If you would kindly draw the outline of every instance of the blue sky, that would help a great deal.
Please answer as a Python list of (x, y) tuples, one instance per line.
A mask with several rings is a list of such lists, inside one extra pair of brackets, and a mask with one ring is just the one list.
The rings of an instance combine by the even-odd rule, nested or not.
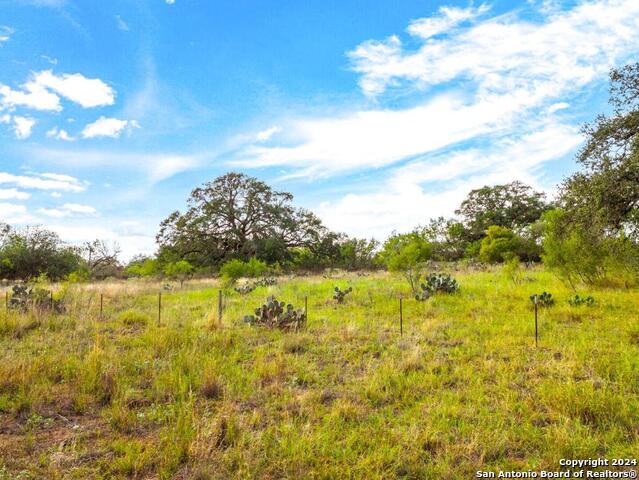
[(606, 109), (608, 69), (636, 59), (639, 48), (639, 3), (635, 0), (410, 1), (281, 1), (115, 0), (107, 2), (70, 0), (0, 0), (0, 219), (15, 225), (40, 224), (57, 231), (64, 239), (75, 243), (97, 238), (120, 243), (125, 257), (155, 250), (154, 238), (159, 222), (173, 210), (183, 208), (190, 189), (229, 170), (241, 170), (295, 194), (296, 204), (316, 211), (330, 227), (352, 235), (382, 238), (394, 230), (405, 231), (437, 215), (450, 215), (471, 188), (519, 179), (552, 194), (557, 183), (576, 168), (573, 159), (581, 141), (578, 126)]

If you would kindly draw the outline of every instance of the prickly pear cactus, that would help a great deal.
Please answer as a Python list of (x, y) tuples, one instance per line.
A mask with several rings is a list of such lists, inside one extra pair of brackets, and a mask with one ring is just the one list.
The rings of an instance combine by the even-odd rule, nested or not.
[(248, 283), (235, 288), (234, 289), (234, 290), (242, 295), (245, 295), (255, 290), (256, 286), (256, 285)]
[(256, 286), (262, 286), (266, 287), (269, 286), (273, 286), (277, 284), (277, 279), (273, 277), (264, 277), (262, 278), (256, 282)]
[(456, 293), (459, 289), (459, 284), (452, 276), (443, 274), (430, 274), (425, 277), (425, 282), (420, 285), (421, 291), (416, 292), (415, 297), (417, 301), (426, 301), (434, 295), (438, 293)]
[(545, 291), (540, 294), (534, 294), (529, 297), (534, 306), (536, 304), (541, 307), (547, 308), (553, 305), (555, 301), (554, 300), (551, 293)]
[(272, 328), (279, 328), (285, 330), (297, 330), (304, 326), (306, 319), (306, 313), (302, 310), (295, 310), (292, 304), (285, 305), (285, 302), (279, 302), (274, 296), (270, 296), (265, 304), (255, 310), (255, 315), (248, 315), (244, 317), (244, 321), (252, 325), (260, 325)]
[(589, 307), (594, 306), (595, 302), (594, 298), (592, 296), (582, 297), (578, 295), (575, 295), (575, 297), (571, 299), (568, 300), (568, 303), (572, 306), (587, 306)]
[(336, 286), (334, 289), (335, 294), (334, 292), (333, 298), (338, 304), (342, 304), (343, 303), (346, 296), (352, 292), (352, 287), (346, 288), (348, 289), (342, 290)]

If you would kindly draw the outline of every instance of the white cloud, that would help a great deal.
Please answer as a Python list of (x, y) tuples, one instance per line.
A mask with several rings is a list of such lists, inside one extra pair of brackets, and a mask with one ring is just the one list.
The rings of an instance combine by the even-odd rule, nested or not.
[(48, 209), (46, 208), (42, 208), (38, 211), (45, 216), (56, 218), (61, 218), (75, 216), (92, 216), (97, 213), (96, 209), (90, 206), (72, 203), (66, 203), (60, 207)]
[(21, 140), (26, 139), (31, 136), (32, 129), (36, 122), (34, 119), (28, 117), (14, 116), (13, 119), (14, 124), (13, 128), (16, 138)]
[(166, 3), (170, 5), (174, 4), (175, 2), (175, 0), (165, 0)]
[(73, 141), (76, 139), (69, 135), (67, 131), (63, 129), (59, 129), (58, 127), (54, 127), (45, 133), (48, 138), (52, 138), (65, 141)]
[[(355, 71), (361, 74), (360, 85), (365, 94), (379, 97), (386, 89), (407, 86), (403, 103), (410, 106), (401, 109), (377, 108), (313, 118), (299, 118), (281, 122), (287, 135), (279, 135), (277, 144), (265, 146), (257, 142), (241, 149), (231, 163), (247, 167), (281, 166), (293, 167), (293, 175), (317, 176), (338, 174), (347, 171), (386, 166), (452, 148), (455, 144), (530, 133), (532, 124), (537, 120), (552, 121), (556, 112), (568, 106), (571, 97), (580, 94), (596, 80), (604, 80), (611, 66), (639, 51), (639, 3), (634, 0), (599, 0), (578, 5), (570, 10), (543, 15), (538, 23), (521, 18), (517, 12), (490, 18), (480, 18), (488, 9), (484, 7), (463, 9), (443, 7), (435, 17), (413, 21), (407, 29), (419, 47), (407, 51), (397, 35), (382, 41), (367, 41), (349, 53)], [(427, 101), (419, 94), (411, 105), (407, 94), (433, 86)]]
[(67, 175), (51, 174), (46, 173), (38, 175), (16, 175), (4, 172), (0, 172), (0, 185), (5, 184), (14, 185), (20, 188), (42, 190), (52, 190), (70, 192), (82, 192), (87, 189), (78, 179)]
[(136, 121), (123, 120), (101, 116), (98, 120), (85, 126), (81, 134), (83, 138), (107, 137), (118, 138), (125, 129), (140, 128)]
[(34, 148), (29, 150), (30, 154), (42, 159), (62, 165), (66, 168), (94, 168), (106, 166), (141, 172), (147, 180), (153, 183), (157, 183), (178, 173), (194, 169), (204, 164), (211, 157), (207, 155), (182, 155), (167, 153), (129, 153), (118, 151), (67, 149), (52, 149)]
[(52, 192), (51, 195), (51, 197), (56, 198), (61, 198), (62, 196), (62, 194), (58, 192)]
[(29, 214), (26, 206), (22, 205), (7, 203), (0, 203), (0, 221), (2, 221), (11, 224), (24, 224), (28, 223), (33, 222), (34, 218), (33, 216)]
[(341, 171), (388, 165), (409, 157), (437, 150), (458, 142), (508, 127), (513, 114), (519, 111), (528, 98), (513, 96), (467, 104), (452, 96), (441, 96), (423, 105), (403, 110), (372, 110), (353, 113), (339, 118), (332, 117), (297, 121), (286, 129), (303, 141), (296, 146), (251, 146), (241, 153), (239, 160), (232, 162), (244, 166), (263, 166), (286, 165), (301, 168), (304, 175), (334, 174)]
[(21, 90), (15, 90), (6, 85), (0, 84), (0, 108), (14, 109), (19, 106), (43, 111), (61, 111), (60, 95), (85, 108), (112, 105), (115, 101), (115, 91), (101, 80), (88, 78), (79, 73), (55, 75), (50, 69), (36, 73), (32, 73), (29, 80), (21, 86)]
[(30, 198), (32, 194), (25, 192), (21, 191), (14, 188), (4, 189), (0, 188), (0, 200), (26, 200)]
[(634, 0), (600, 0), (581, 3), (571, 10), (547, 15), (542, 24), (521, 19), (515, 15), (505, 15), (479, 22), (470, 28), (457, 30), (439, 39), (426, 39), (433, 31), (444, 33), (448, 21), (453, 22), (449, 12), (457, 12), (456, 18), (464, 18), (463, 9), (448, 9), (449, 16), (422, 19), (412, 23), (408, 30), (411, 35), (422, 40), (423, 45), (415, 51), (405, 50), (396, 35), (386, 40), (365, 42), (349, 53), (355, 71), (361, 74), (360, 86), (366, 95), (379, 95), (388, 88), (410, 82), (422, 87), (439, 84), (458, 78), (469, 79), (477, 83), (480, 92), (483, 96), (522, 89), (541, 98), (584, 85), (596, 76), (607, 72), (616, 60), (635, 51), (639, 42), (636, 32), (639, 27), (639, 3)]
[(14, 90), (6, 85), (0, 84), (0, 108), (3, 107), (13, 109), (16, 107), (26, 107), (32, 109), (46, 111), (58, 111), (62, 110), (59, 97), (34, 81), (30, 81), (22, 86), (22, 91)]
[(265, 141), (269, 140), (272, 136), (282, 131), (281, 127), (277, 126), (274, 126), (257, 133), (256, 138), (257, 141)]
[(79, 73), (56, 75), (51, 70), (47, 70), (35, 74), (34, 81), (38, 84), (48, 88), (54, 91), (60, 95), (80, 105), (85, 108), (113, 105), (115, 101), (115, 92), (111, 87), (101, 80), (96, 78), (88, 78)]
[[(561, 158), (570, 153), (581, 140), (575, 128), (549, 123), (536, 131), (516, 139), (506, 139), (496, 143), (489, 150), (467, 149), (453, 151), (439, 158), (419, 159), (389, 174), (388, 179), (377, 185), (371, 185), (370, 191), (358, 194), (349, 194), (335, 201), (323, 202), (317, 212), (330, 228), (359, 236), (374, 236), (379, 239), (387, 237), (393, 230), (407, 231), (438, 215), (450, 216), (472, 188), (520, 180), (540, 190), (544, 189), (538, 177), (539, 168), (545, 163)], [(428, 188), (424, 184), (437, 185)]]
[(7, 26), (0, 26), (0, 45), (1, 47), (2, 43), (7, 42), (11, 37), (11, 35), (16, 31), (12, 28)]
[(488, 11), (488, 6), (484, 4), (477, 8), (470, 7), (464, 8), (448, 7), (444, 6), (439, 8), (439, 15), (431, 17), (419, 19), (411, 22), (407, 30), (411, 35), (419, 37), (425, 40), (437, 35), (444, 33), (463, 22), (471, 20)]

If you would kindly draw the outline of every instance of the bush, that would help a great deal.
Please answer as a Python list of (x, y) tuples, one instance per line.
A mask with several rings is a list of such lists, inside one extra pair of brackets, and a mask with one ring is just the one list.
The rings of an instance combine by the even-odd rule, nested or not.
[(539, 259), (539, 248), (535, 243), (516, 234), (509, 228), (497, 226), (490, 226), (486, 233), (486, 237), (481, 241), (479, 253), (479, 259), (484, 262), (491, 263), (497, 263), (507, 261), (516, 256), (529, 261)]
[(118, 316), (118, 320), (128, 326), (143, 326), (147, 325), (150, 321), (149, 316), (141, 312), (133, 310), (128, 310), (123, 312)]
[(265, 275), (269, 270), (269, 266), (264, 262), (255, 258), (251, 258), (248, 262), (244, 262), (238, 259), (231, 260), (222, 265), (219, 271), (219, 275), (227, 282), (234, 283), (241, 278), (255, 278)]

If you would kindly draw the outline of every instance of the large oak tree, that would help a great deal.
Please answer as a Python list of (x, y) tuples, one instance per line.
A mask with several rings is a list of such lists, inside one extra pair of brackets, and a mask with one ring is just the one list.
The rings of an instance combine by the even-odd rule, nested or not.
[(292, 206), (293, 195), (287, 192), (276, 191), (260, 180), (240, 173), (228, 173), (193, 190), (188, 200), (188, 208), (184, 213), (177, 211), (170, 214), (161, 224), (157, 238), (162, 254), (188, 260), (195, 265), (206, 266), (215, 266), (231, 258), (246, 259), (256, 257), (270, 262), (286, 260), (292, 247), (304, 247), (316, 252), (333, 245), (336, 236), (327, 230), (312, 212)]

